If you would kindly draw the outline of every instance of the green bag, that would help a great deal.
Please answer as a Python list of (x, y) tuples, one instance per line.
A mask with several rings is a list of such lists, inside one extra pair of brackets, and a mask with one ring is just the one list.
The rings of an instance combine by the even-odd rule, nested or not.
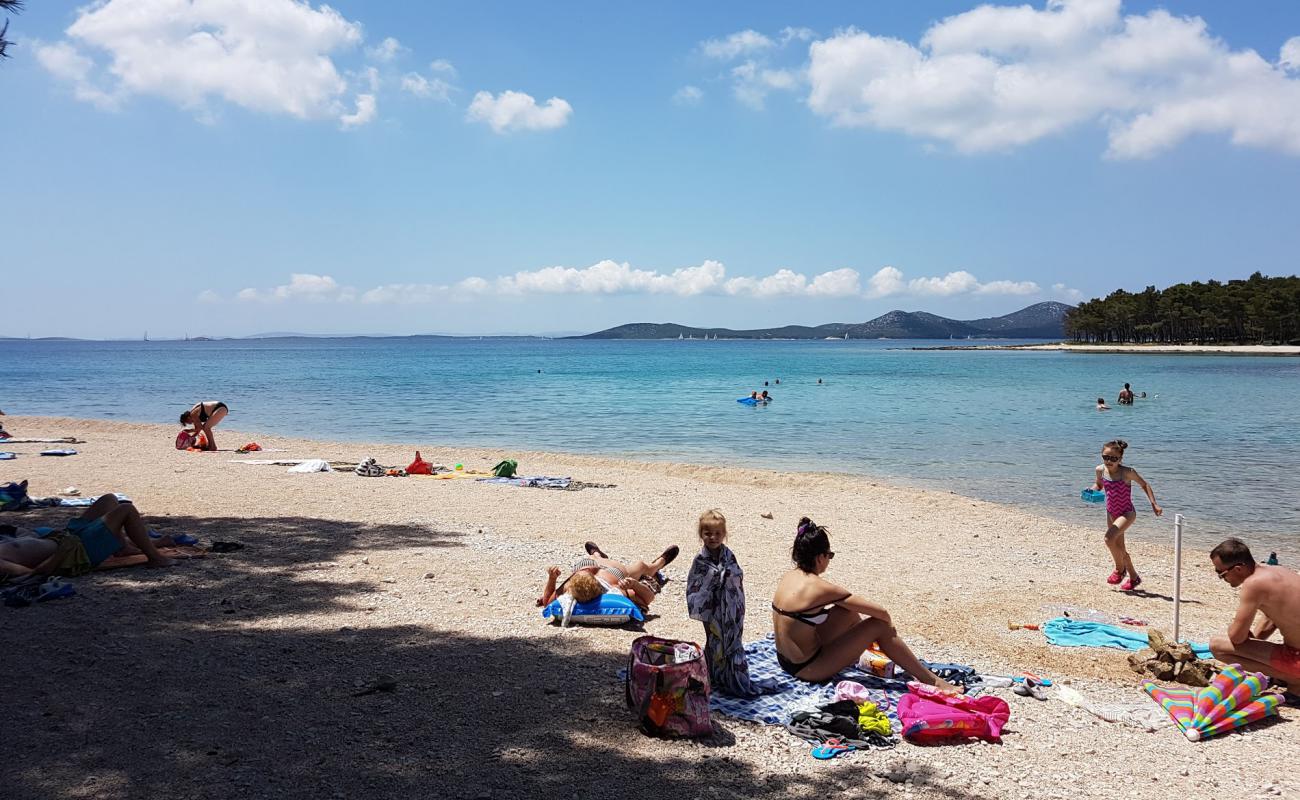
[(504, 459), (492, 468), (492, 472), (497, 477), (503, 477), (507, 478), (514, 477), (518, 466), (516, 461), (512, 459)]

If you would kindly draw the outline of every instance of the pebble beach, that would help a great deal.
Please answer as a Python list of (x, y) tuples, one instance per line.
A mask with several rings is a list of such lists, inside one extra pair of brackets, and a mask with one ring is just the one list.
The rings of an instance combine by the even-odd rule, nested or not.
[[(1047, 675), (1098, 702), (1151, 704), (1120, 650), (1050, 647), (1040, 633), (1008, 625), (1043, 622), (1061, 605), (1139, 618), (1171, 631), (1173, 568), (1167, 520), (1156, 521), (1142, 504), (1129, 540), (1145, 591), (1121, 594), (1103, 580), (1111, 568), (1099, 525), (1085, 527), (939, 490), (904, 488), (846, 474), (765, 471), (560, 454), (441, 447), (436, 443), (332, 443), (218, 428), (219, 453), (175, 451), (175, 426), (7, 415), (4, 426), (17, 437), (78, 437), (76, 457), (41, 458), (42, 444), (4, 446), (20, 456), (0, 467), (0, 481), (29, 479), (31, 495), (125, 493), (158, 531), (244, 544), (238, 552), (185, 560), (172, 569), (117, 569), (76, 579), (77, 596), (24, 609), (0, 609), (0, 657), (9, 684), (8, 723), (0, 739), (0, 784), (5, 798), (595, 798), (627, 793), (648, 797), (1152, 798), (1300, 796), (1300, 781), (1287, 768), (1300, 744), (1299, 711), (1203, 742), (1191, 743), (1170, 726), (1154, 731), (1102, 720), (1049, 694), (1045, 702), (994, 689), (1012, 705), (1003, 741), (856, 753), (823, 763), (783, 729), (714, 716), (716, 735), (701, 741), (659, 741), (634, 730), (618, 676), (635, 633), (627, 629), (563, 628), (545, 623), (534, 604), (550, 564), (569, 565), (592, 539), (614, 558), (648, 560), (673, 543), (683, 548), (644, 628), (657, 636), (701, 641), (703, 630), (686, 616), (683, 581), (698, 545), (694, 520), (708, 507), (727, 515), (730, 545), (746, 573), (746, 641), (769, 633), (771, 588), (787, 568), (795, 523), (804, 514), (829, 528), (837, 556), (827, 578), (888, 607), (901, 635), (923, 659), (971, 664), (983, 673)], [(424, 477), (362, 478), (348, 472), (300, 474), (234, 459), (266, 457), (407, 465), (417, 449), (429, 461), (485, 471), (504, 457), (518, 459), (521, 474), (562, 476), (611, 487), (556, 491)], [(1182, 634), (1199, 642), (1227, 628), (1236, 596), (1212, 571), (1205, 547), (1184, 552)], [(0, 521), (30, 526), (61, 523), (69, 512), (55, 508), (5, 514)], [(241, 456), (231, 450), (252, 439), (274, 452)]]

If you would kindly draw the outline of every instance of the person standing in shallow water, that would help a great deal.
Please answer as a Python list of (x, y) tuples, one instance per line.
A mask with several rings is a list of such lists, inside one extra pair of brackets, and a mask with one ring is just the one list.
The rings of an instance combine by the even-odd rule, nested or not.
[(1102, 448), (1102, 464), (1095, 468), (1095, 488), (1105, 492), (1106, 500), (1107, 524), (1105, 543), (1114, 560), (1115, 570), (1107, 579), (1107, 583), (1114, 585), (1124, 581), (1121, 590), (1130, 591), (1138, 587), (1142, 581), (1135, 568), (1125, 543), (1125, 534), (1136, 518), (1136, 510), (1131, 497), (1131, 482), (1137, 482), (1148, 496), (1155, 516), (1161, 516), (1163, 512), (1155, 499), (1153, 489), (1135, 469), (1121, 464), (1128, 445), (1124, 440), (1112, 440)]
[(1131, 388), (1129, 383), (1125, 383), (1121, 391), (1118, 396), (1118, 404), (1125, 405), (1132, 405), (1134, 401), (1135, 396)]

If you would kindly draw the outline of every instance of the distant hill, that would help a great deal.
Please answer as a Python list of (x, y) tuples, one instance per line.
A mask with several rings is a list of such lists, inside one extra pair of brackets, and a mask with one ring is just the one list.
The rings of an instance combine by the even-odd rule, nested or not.
[(846, 334), (849, 339), (888, 339), (1015, 338), (1051, 339), (1064, 337), (1063, 319), (1072, 306), (1057, 302), (1042, 302), (1000, 317), (961, 321), (923, 312), (892, 311), (864, 323), (830, 323), (813, 327), (796, 325), (752, 330), (735, 330), (724, 328), (698, 328), (669, 323), (633, 323), (574, 338), (589, 339), (667, 339), (688, 338), (751, 339), (812, 339), (843, 338)]

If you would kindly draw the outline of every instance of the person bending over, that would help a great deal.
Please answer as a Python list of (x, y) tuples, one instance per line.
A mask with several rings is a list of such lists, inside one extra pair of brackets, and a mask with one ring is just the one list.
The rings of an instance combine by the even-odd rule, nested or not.
[(827, 681), (847, 667), (856, 663), (864, 652), (874, 643), (900, 667), (915, 679), (948, 693), (961, 693), (961, 689), (941, 679), (925, 667), (898, 636), (887, 609), (822, 578), (835, 555), (831, 549), (827, 530), (804, 517), (799, 522), (791, 556), (796, 565), (779, 580), (771, 606), (778, 663), (788, 674), (809, 682)]
[(131, 503), (119, 501), (111, 492), (99, 498), (79, 517), (69, 520), (65, 530), (42, 538), (20, 537), (0, 543), (0, 577), (17, 577), (54, 574), (76, 576), (89, 572), (111, 556), (144, 554), (148, 559), (148, 566), (159, 567), (171, 566), (176, 562), (161, 555), (156, 548), (139, 513)]
[(656, 591), (641, 579), (652, 577), (675, 559), (679, 552), (678, 545), (670, 546), (657, 558), (650, 562), (637, 561), (627, 564), (608, 558), (593, 541), (585, 544), (587, 557), (580, 559), (573, 565), (569, 576), (557, 586), (562, 569), (555, 565), (547, 569), (547, 580), (542, 594), (536, 605), (545, 606), (561, 594), (568, 592), (579, 602), (589, 602), (607, 591), (627, 596), (645, 610), (656, 596)]
[[(1211, 561), (1218, 576), (1234, 588), (1240, 588), (1238, 607), (1227, 634), (1212, 636), (1209, 645), (1215, 658), (1226, 663), (1239, 663), (1245, 670), (1262, 672), (1289, 685), (1293, 689), (1300, 688), (1300, 575), (1284, 567), (1256, 563), (1247, 545), (1239, 539), (1230, 537), (1211, 550)], [(1275, 632), (1281, 632), (1283, 643), (1267, 641)], [(1251, 629), (1258, 615), (1262, 617), (1257, 628)]]
[(228, 407), (224, 402), (216, 401), (204, 401), (194, 405), (191, 409), (182, 413), (180, 417), (181, 424), (193, 426), (193, 434), (197, 441), (202, 433), (204, 443), (201, 449), (208, 450), (217, 450), (213, 428), (228, 415)]

